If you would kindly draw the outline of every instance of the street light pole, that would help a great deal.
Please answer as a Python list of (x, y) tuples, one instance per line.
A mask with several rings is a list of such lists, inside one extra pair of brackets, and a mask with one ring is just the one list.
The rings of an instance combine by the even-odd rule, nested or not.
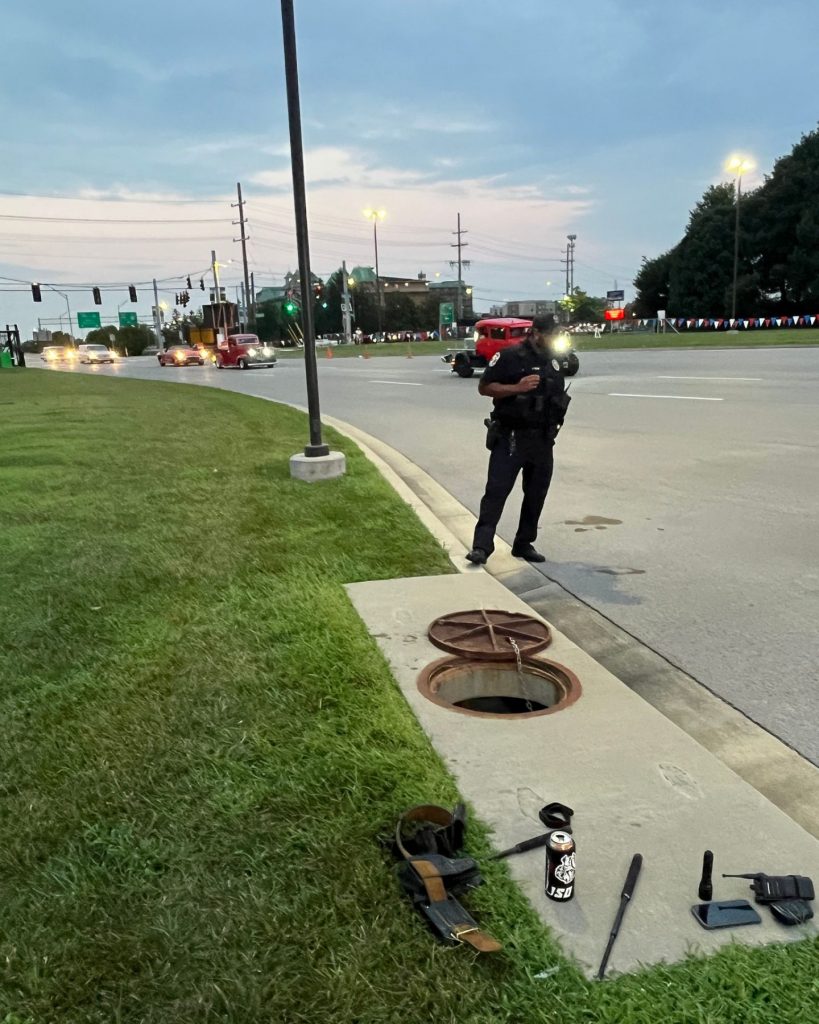
[(73, 331), (72, 316), (69, 298), (67, 294), (49, 285), (50, 290), (62, 296), (66, 300), (68, 319), (68, 335), (76, 348), (76, 339), (74, 339), (72, 332)]
[(728, 161), (726, 169), (736, 175), (736, 194), (735, 227), (733, 266), (732, 300), (731, 319), (736, 321), (739, 243), (740, 235), (740, 212), (742, 175), (753, 169), (753, 162), (746, 158), (735, 156)]
[(378, 221), (383, 220), (387, 213), (382, 209), (365, 209), (364, 216), (373, 221), (376, 286), (377, 308), (377, 315), (378, 333), (383, 335), (383, 319), (382, 298), (379, 269), (378, 256), (377, 227)]
[(737, 294), (738, 266), (740, 228), (740, 209), (742, 176), (738, 173), (736, 181), (736, 209), (733, 266), (732, 303), (731, 318), (736, 320)]
[(310, 458), (330, 455), (329, 446), (323, 443), (322, 437), (313, 316), (313, 295), (310, 263), (303, 148), (301, 125), (297, 56), (293, 0), (281, 0), (286, 85), (297, 243), (302, 302), (302, 323), (307, 390), (310, 442), (304, 449), (304, 455)]

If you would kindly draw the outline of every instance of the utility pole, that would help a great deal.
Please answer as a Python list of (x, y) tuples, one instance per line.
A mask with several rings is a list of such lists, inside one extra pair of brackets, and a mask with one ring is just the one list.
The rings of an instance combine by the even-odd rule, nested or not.
[(248, 301), (251, 312), (251, 319), (255, 327), (256, 317), (255, 278), (254, 272), (251, 272), (250, 277), (250, 284), (251, 292)]
[(450, 247), (458, 249), (458, 256), (457, 261), (450, 261), (450, 266), (453, 267), (457, 266), (458, 274), (458, 290), (456, 308), (456, 319), (459, 324), (463, 316), (463, 282), (462, 280), (463, 268), (470, 266), (470, 260), (462, 260), (462, 250), (469, 245), (461, 240), (463, 235), (469, 232), (461, 229), (461, 216), (459, 212), (457, 215), (457, 231), (451, 233), (457, 236), (457, 243), (450, 243)]
[(161, 314), (159, 305), (157, 281), (153, 278), (154, 306), (154, 322), (157, 345), (160, 352), (164, 350), (164, 341), (161, 328)]
[(574, 278), (575, 246), (577, 236), (573, 234), (568, 235), (567, 258), (568, 264), (567, 269), (569, 276), (569, 294), (572, 295), (574, 291)]
[[(217, 337), (217, 347), (219, 342), (219, 324), (222, 319), (222, 311), (221, 292), (218, 275), (218, 265), (215, 250), (211, 250), (211, 267), (214, 280), (214, 303), (218, 303), (216, 316), (215, 318)], [(225, 326), (223, 341), (227, 341), (227, 330)]]
[(342, 292), (344, 333), (345, 343), (350, 344), (352, 339), (351, 320), (351, 299), (348, 286), (348, 279), (346, 267), (346, 261), (342, 261)]
[[(248, 239), (245, 232), (245, 221), (243, 209), (245, 204), (242, 198), (241, 184), (237, 182), (237, 192), (238, 200), (236, 204), (231, 204), (232, 207), (238, 207), (239, 211), (239, 221), (232, 224), (240, 224), (240, 239), (234, 239), (234, 242), (241, 240), (244, 278), (245, 295), (249, 295), (250, 289), (246, 243)], [(250, 318), (251, 314), (249, 304), (246, 307), (246, 318)], [(249, 324), (244, 324), (246, 329)]]

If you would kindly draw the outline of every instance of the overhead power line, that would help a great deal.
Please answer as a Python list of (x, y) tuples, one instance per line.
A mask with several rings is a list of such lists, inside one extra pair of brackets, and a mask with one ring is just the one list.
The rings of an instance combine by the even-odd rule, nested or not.
[(169, 218), (155, 219), (132, 219), (65, 217), (56, 217), (10, 214), (0, 214), (0, 220), (49, 222), (68, 223), (134, 224), (144, 224), (148, 225), (167, 224), (225, 223), (227, 218), (191, 218), (173, 219)]

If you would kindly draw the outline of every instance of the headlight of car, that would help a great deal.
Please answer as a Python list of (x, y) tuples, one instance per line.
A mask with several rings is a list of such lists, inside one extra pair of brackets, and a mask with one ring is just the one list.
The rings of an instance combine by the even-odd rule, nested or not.
[(264, 347), (262, 351), (265, 356), (269, 356), (272, 354), (272, 350), (268, 347)]
[(248, 349), (248, 354), (251, 356), (255, 356), (257, 355), (257, 351), (255, 347), (252, 347)]

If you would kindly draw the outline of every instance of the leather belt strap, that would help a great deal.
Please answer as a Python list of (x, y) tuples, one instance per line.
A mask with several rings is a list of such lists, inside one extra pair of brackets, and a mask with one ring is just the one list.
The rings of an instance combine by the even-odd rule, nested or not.
[(406, 864), (399, 871), (402, 883), (419, 911), (423, 913), (433, 928), (445, 941), (468, 944), (480, 952), (494, 952), (502, 948), (498, 941), (482, 930), (448, 889), (459, 891), (475, 887), (482, 882), (475, 861), (468, 858), (458, 859), (432, 851), (413, 854), (406, 845), (419, 845), (405, 837), (404, 828), (409, 822), (431, 823), (439, 827), (436, 831), (419, 830), (420, 844), (428, 849), (440, 847), (453, 855), (462, 843), (464, 826), (463, 806), (458, 804), (454, 814), (436, 805), (420, 805), (404, 812), (397, 821), (394, 844)]

